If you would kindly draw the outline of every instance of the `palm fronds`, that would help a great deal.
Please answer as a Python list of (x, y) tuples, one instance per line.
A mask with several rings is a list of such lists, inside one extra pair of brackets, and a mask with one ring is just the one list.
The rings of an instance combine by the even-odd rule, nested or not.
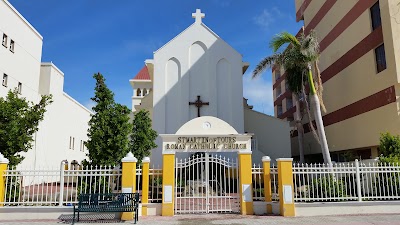
[(272, 66), (277, 65), (279, 65), (281, 62), (282, 54), (280, 53), (276, 53), (271, 56), (268, 56), (263, 59), (258, 63), (256, 67), (252, 73), (252, 77), (254, 78), (260, 75), (268, 68), (272, 68)]
[(286, 44), (290, 44), (294, 46), (296, 48), (300, 47), (301, 45), (299, 41), (296, 37), (291, 34), (287, 32), (282, 32), (274, 37), (271, 41), (270, 44), (270, 48), (272, 48), (274, 52), (277, 52), (282, 46)]

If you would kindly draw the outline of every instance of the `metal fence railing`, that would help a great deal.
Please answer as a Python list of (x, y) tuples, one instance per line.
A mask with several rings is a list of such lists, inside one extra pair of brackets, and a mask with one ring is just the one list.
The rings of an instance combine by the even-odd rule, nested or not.
[(154, 164), (149, 170), (149, 198), (148, 196), (149, 203), (161, 203), (162, 199), (162, 169), (158, 166), (159, 167), (155, 167)]
[(271, 165), (270, 174), (271, 172), (271, 185), (272, 201), (279, 201), (278, 182), (278, 171), (277, 167), (274, 166), (276, 165)]
[[(141, 195), (142, 189), (142, 183), (143, 179), (142, 172), (142, 166), (141, 164), (137, 164), (136, 173), (136, 185), (135, 189), (138, 194), (139, 192), (141, 197)], [(140, 196), (140, 200), (141, 198)]]
[[(263, 201), (265, 200), (264, 179), (264, 174), (263, 176), (264, 170), (261, 164), (257, 165), (254, 164), (252, 168), (253, 194), (253, 201)], [(278, 172), (276, 166), (271, 164), (270, 173), (272, 201), (279, 201), (278, 188)]]
[(361, 163), (356, 160), (354, 163), (338, 163), (331, 166), (323, 164), (315, 164), (311, 165), (305, 164), (295, 164), (293, 168), (294, 182), (294, 200), (297, 202), (312, 202), (321, 201), (325, 202), (342, 201), (360, 201), (383, 200), (400, 200), (400, 166), (396, 164), (366, 163)]
[(257, 165), (254, 164), (252, 168), (252, 176), (253, 184), (252, 182), (253, 188), (253, 201), (263, 201), (265, 200), (264, 191), (264, 177), (263, 175), (264, 171), (262, 165), (259, 164)]
[(77, 202), (79, 193), (108, 193), (119, 192), (121, 189), (121, 168), (112, 166), (101, 166), (97, 167), (89, 166), (83, 168), (79, 167), (69, 170), (65, 169), (62, 165), (59, 169), (37, 169), (33, 170), (25, 169), (8, 168), (4, 173), (5, 185), (4, 202), (0, 203), (6, 206), (57, 206), (70, 205)]

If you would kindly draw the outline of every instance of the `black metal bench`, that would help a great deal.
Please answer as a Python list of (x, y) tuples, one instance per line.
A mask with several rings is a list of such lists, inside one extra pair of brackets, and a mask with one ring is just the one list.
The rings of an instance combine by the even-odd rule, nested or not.
[(77, 223), (79, 220), (80, 212), (134, 212), (134, 221), (135, 225), (138, 220), (139, 193), (97, 193), (89, 194), (83, 193), (79, 195), (78, 201), (79, 199), (78, 206), (74, 205), (74, 212), (72, 224), (76, 223), (75, 222), (75, 215), (77, 211), (78, 217)]

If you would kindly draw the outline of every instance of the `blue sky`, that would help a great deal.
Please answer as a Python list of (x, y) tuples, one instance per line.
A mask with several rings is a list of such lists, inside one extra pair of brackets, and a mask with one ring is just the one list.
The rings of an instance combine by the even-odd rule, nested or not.
[(66, 1), (42, 0), (38, 1), (16, 0), (8, 0), (39, 32), (44, 37), (42, 61), (51, 61), (65, 73), (64, 91), (86, 106), (90, 106), (95, 82), (92, 77), (93, 73), (100, 72), (106, 77), (108, 86), (115, 94), (116, 101), (131, 108), (132, 89), (128, 81), (143, 67), (145, 59), (152, 58), (152, 53), (194, 22), (191, 15), (198, 7), (207, 15), (203, 22), (234, 48), (242, 54), (244, 61), (250, 62), (250, 67), (244, 77), (244, 95), (258, 111), (273, 115), (271, 72), (267, 70), (262, 77), (256, 80), (251, 79), (250, 74), (256, 64), (265, 56), (271, 54), (268, 43), (274, 35), (282, 31), (297, 33), (303, 23), (295, 23), (295, 11), (294, 0), (167, 0), (142, 1), (136, 0), (82, 0)]

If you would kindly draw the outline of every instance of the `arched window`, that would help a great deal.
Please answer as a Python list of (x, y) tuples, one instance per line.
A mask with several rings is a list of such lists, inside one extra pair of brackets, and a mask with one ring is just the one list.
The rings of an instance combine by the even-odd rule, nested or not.
[(145, 96), (149, 93), (147, 93), (147, 89), (145, 87), (143, 90), (143, 96)]
[(139, 87), (136, 92), (136, 96), (141, 96), (141, 89)]

